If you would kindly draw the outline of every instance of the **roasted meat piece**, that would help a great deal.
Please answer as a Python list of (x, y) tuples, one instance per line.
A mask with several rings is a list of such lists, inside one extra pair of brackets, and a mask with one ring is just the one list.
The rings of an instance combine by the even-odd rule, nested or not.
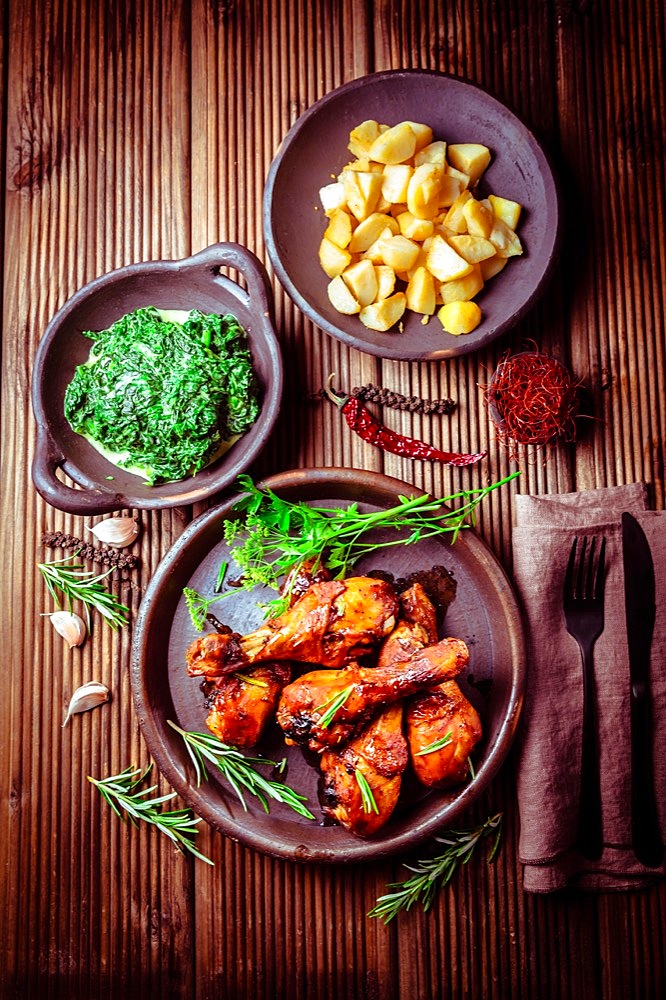
[[(429, 787), (450, 788), (465, 781), (469, 773), (469, 755), (483, 734), (479, 714), (461, 691), (457, 683), (453, 680), (441, 684), (431, 690), (416, 695), (408, 701), (405, 712), (409, 747), (412, 765), (418, 781)], [(450, 733), (450, 742), (440, 749), (420, 755), (423, 750), (438, 740), (446, 738)]]
[(291, 678), (291, 666), (287, 663), (266, 663), (251, 669), (245, 674), (228, 674), (214, 680), (205, 680), (202, 686), (206, 699), (206, 707), (210, 709), (206, 722), (210, 731), (223, 742), (233, 746), (247, 748), (255, 746), (261, 738), (267, 727), (274, 719), (281, 692)]
[(190, 675), (203, 675), (210, 678), (232, 671), (242, 670), (249, 665), (272, 660), (289, 660), (317, 664), (329, 668), (339, 668), (367, 653), (392, 631), (398, 611), (398, 598), (392, 586), (384, 581), (367, 577), (351, 577), (345, 580), (313, 583), (286, 612), (248, 635), (212, 633), (194, 641), (186, 652), (187, 670)]
[(382, 667), (407, 661), (418, 649), (437, 643), (437, 629), (435, 609), (421, 584), (416, 583), (400, 594), (400, 614), (398, 623), (395, 629), (383, 642), (378, 655), (378, 666)]
[[(365, 837), (372, 836), (388, 821), (397, 803), (400, 791), (402, 774), (408, 763), (407, 745), (402, 730), (403, 705), (399, 701), (387, 707), (362, 730), (354, 739), (342, 748), (325, 751), (321, 758), (321, 768), (324, 778), (324, 811), (353, 833)], [(365, 808), (357, 771), (368, 784), (376, 809)]]
[[(409, 659), (399, 664), (373, 668), (363, 668), (354, 663), (342, 671), (318, 670), (306, 674), (284, 688), (278, 708), (277, 719), (289, 742), (304, 744), (316, 752), (338, 745), (351, 737), (383, 706), (454, 677), (463, 669), (468, 660), (468, 649), (463, 641), (450, 638), (418, 651)], [(321, 723), (337, 700), (341, 701), (328, 725)]]

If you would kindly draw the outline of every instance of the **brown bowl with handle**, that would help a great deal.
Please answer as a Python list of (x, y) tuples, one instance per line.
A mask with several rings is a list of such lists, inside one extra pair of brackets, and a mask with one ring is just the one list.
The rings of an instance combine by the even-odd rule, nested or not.
[[(236, 243), (218, 243), (182, 260), (162, 260), (129, 265), (98, 277), (74, 294), (52, 319), (39, 346), (33, 370), (32, 401), (37, 427), (37, 440), (32, 469), (33, 482), (40, 495), (54, 507), (73, 514), (99, 514), (124, 508), (161, 509), (200, 502), (230, 486), (241, 472), (245, 471), (264, 447), (278, 414), (282, 389), (282, 361), (274, 329), (272, 293), (265, 268), (254, 254)], [(246, 332), (260, 392), (260, 412), (255, 424), (224, 455), (188, 479), (151, 486), (139, 477), (111, 463), (81, 435), (74, 432), (64, 415), (64, 395), (77, 367), (88, 359), (91, 343), (83, 331), (103, 330), (129, 312), (146, 305), (165, 310), (200, 310), (205, 313), (234, 314)], [(244, 278), (245, 287), (221, 273), (222, 266), (234, 269)], [(58, 473), (70, 478), (76, 484), (70, 487)]]

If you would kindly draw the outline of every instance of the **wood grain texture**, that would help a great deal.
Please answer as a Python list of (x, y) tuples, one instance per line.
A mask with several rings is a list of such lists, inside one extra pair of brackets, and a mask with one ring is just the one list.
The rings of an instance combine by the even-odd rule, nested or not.
[[(294, 467), (342, 465), (383, 471), (440, 495), (521, 469), (520, 481), (487, 499), (478, 528), (510, 571), (513, 494), (559, 492), (645, 479), (663, 509), (666, 412), (665, 264), (666, 9), (658, 0), (509, 0), (443, 2), (398, 0), (191, 0), (123, 0), (110, 4), (0, 0), (0, 89), (4, 227), (0, 543), (3, 555), (2, 608), (11, 609), (0, 725), (2, 744), (0, 836), (0, 987), (8, 997), (84, 997), (319, 998), (562, 997), (662, 997), (666, 989), (666, 888), (613, 896), (530, 896), (522, 893), (513, 758), (464, 822), (471, 824), (500, 809), (504, 814), (503, 846), (493, 866), (475, 859), (438, 896), (430, 914), (414, 909), (387, 927), (365, 916), (387, 883), (408, 875), (404, 867), (425, 853), (357, 867), (297, 865), (261, 856), (203, 827), (197, 842), (215, 868), (184, 858), (153, 830), (122, 826), (86, 779), (150, 763), (132, 706), (128, 671), (131, 633), (98, 629), (84, 648), (68, 652), (41, 613), (53, 607), (34, 565), (48, 556), (39, 541), (44, 528), (85, 534), (88, 523), (47, 508), (29, 485), (34, 431), (29, 398), (32, 358), (50, 317), (77, 288), (95, 275), (134, 260), (182, 257), (216, 241), (239, 241), (265, 259), (261, 220), (262, 189), (275, 150), (297, 116), (332, 88), (371, 71), (404, 67), (435, 69), (472, 79), (515, 109), (547, 145), (562, 183), (567, 220), (562, 260), (543, 299), (511, 334), (479, 353), (437, 365), (384, 361), (360, 354), (331, 339), (305, 319), (273, 280), (277, 328), (285, 361), (285, 399), (277, 427), (253, 471), (258, 476)], [(587, 413), (575, 445), (560, 443), (546, 455), (524, 448), (513, 454), (498, 440), (483, 403), (483, 388), (500, 357), (533, 342), (565, 361), (586, 389)], [(459, 408), (448, 418), (382, 412), (387, 424), (455, 450), (489, 449), (483, 467), (459, 471), (385, 455), (351, 435), (339, 413), (316, 394), (331, 371), (345, 388), (373, 381), (409, 395), (456, 398)], [(199, 508), (141, 516), (140, 569), (112, 586), (135, 614), (157, 564)], [(60, 729), (66, 705), (75, 687), (94, 676), (113, 689), (112, 702)]]

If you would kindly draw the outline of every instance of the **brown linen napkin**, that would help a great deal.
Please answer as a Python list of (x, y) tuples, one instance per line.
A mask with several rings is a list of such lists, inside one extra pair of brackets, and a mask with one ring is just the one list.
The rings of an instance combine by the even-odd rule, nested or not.
[[(570, 494), (516, 497), (516, 527), (513, 534), (514, 575), (518, 594), (524, 608), (528, 643), (528, 675), (523, 719), (518, 744), (518, 772), (517, 787), (520, 821), (519, 853), (524, 867), (524, 890), (531, 892), (547, 892), (569, 886), (597, 890), (624, 890), (648, 885), (656, 875), (666, 875), (666, 864), (650, 870), (636, 860), (630, 844), (630, 727), (629, 672), (624, 601), (624, 582), (620, 514), (629, 510), (642, 526), (650, 545), (655, 565), (657, 614), (651, 653), (651, 681), (655, 786), (662, 838), (666, 838), (666, 512), (647, 511), (645, 485), (634, 485)], [(574, 535), (606, 536), (605, 628), (593, 648), (599, 728), (604, 850), (599, 861), (587, 861), (574, 848), (578, 810), (582, 732), (583, 666), (576, 641), (567, 633), (562, 606), (563, 579)]]

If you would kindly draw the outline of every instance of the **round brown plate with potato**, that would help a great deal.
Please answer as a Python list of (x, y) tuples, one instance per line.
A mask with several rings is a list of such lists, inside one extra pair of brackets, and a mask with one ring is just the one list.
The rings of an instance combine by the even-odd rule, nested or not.
[[(393, 359), (435, 360), (474, 351), (503, 334), (522, 318), (543, 291), (555, 261), (560, 241), (560, 203), (556, 181), (545, 151), (530, 129), (510, 110), (485, 91), (461, 79), (434, 72), (401, 70), (374, 74), (350, 82), (323, 97), (300, 117), (283, 141), (272, 164), (265, 189), (263, 215), (266, 246), (276, 275), (301, 310), (317, 325), (336, 338), (366, 353)], [(408, 309), (386, 330), (372, 329), (362, 323), (358, 314), (345, 315), (339, 311), (346, 290), (337, 282), (332, 302), (328, 289), (336, 269), (330, 259), (333, 249), (323, 255), (327, 271), (322, 268), (322, 239), (330, 221), (321, 202), (320, 190), (336, 181), (347, 164), (363, 157), (363, 145), (349, 149), (350, 133), (369, 120), (393, 128), (407, 121), (428, 126), (435, 143), (484, 145), (491, 156), (474, 191), (476, 200), (485, 200), (490, 194), (522, 206), (518, 231), (523, 252), (475, 293), (473, 306), (481, 311), (480, 323), (468, 334), (456, 335), (445, 331), (435, 314), (424, 324), (422, 314)], [(447, 270), (450, 262), (440, 259), (435, 271)], [(352, 253), (353, 267), (361, 261)], [(449, 255), (446, 246), (439, 253)], [(363, 185), (357, 196), (363, 198)]]
[[(186, 586), (206, 595), (213, 593), (221, 561), (230, 561), (229, 578), (234, 576), (232, 557), (223, 538), (223, 522), (233, 516), (234, 497), (192, 522), (158, 567), (142, 602), (134, 634), (131, 675), (135, 706), (150, 752), (167, 780), (196, 813), (227, 836), (275, 857), (322, 862), (358, 861), (406, 850), (450, 824), (481, 795), (504, 761), (515, 732), (521, 708), (525, 666), (524, 641), (519, 611), (508, 579), (493, 554), (473, 530), (462, 531), (454, 544), (432, 539), (408, 546), (381, 550), (356, 565), (356, 575), (379, 569), (401, 577), (442, 564), (455, 575), (458, 593), (446, 616), (446, 632), (467, 642), (471, 663), (458, 681), (481, 716), (484, 734), (474, 753), (475, 778), (447, 792), (429, 792), (407, 780), (396, 809), (386, 826), (375, 836), (364, 840), (325, 819), (319, 799), (321, 790), (318, 770), (298, 746), (285, 746), (283, 732), (273, 725), (263, 742), (248, 753), (287, 762), (282, 778), (306, 798), (315, 820), (303, 818), (285, 805), (271, 802), (269, 814), (249, 795), (246, 813), (228, 785), (210, 769), (210, 778), (199, 787), (182, 738), (169, 724), (169, 719), (186, 731), (206, 732), (206, 714), (199, 678), (186, 675), (185, 652), (200, 633), (193, 627), (182, 592)], [(331, 468), (298, 470), (277, 475), (263, 483), (286, 499), (339, 507), (357, 501), (363, 510), (385, 509), (394, 505), (397, 496), (418, 493), (410, 485), (375, 473)], [(274, 595), (239, 590), (210, 608), (219, 620), (244, 634), (261, 625), (264, 616), (256, 602)]]

